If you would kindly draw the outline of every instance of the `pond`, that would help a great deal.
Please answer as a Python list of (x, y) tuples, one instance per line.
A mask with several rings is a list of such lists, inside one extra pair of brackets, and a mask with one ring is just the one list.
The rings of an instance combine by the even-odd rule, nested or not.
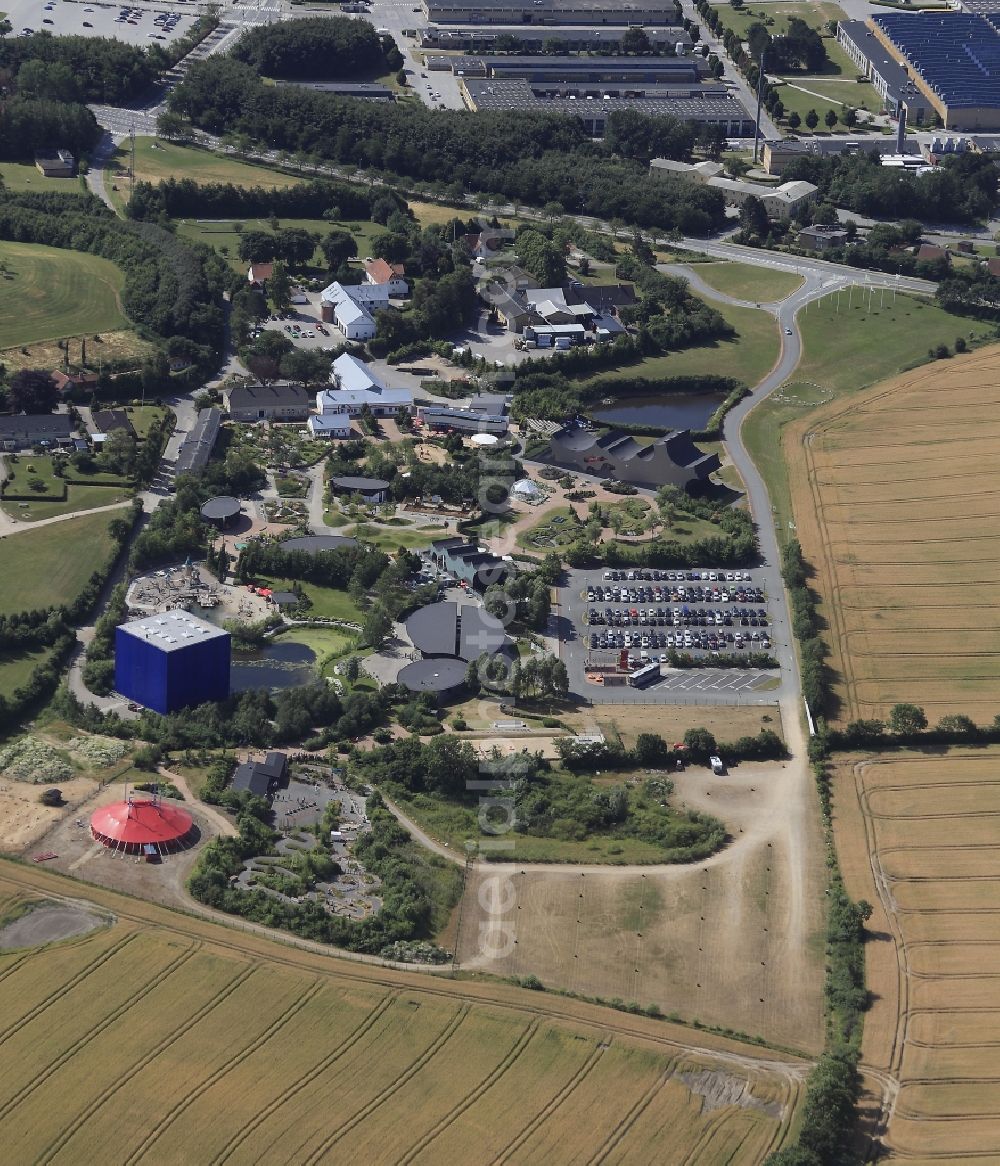
[(280, 690), (309, 683), (316, 678), (316, 653), (305, 644), (279, 641), (262, 645), (248, 650), (233, 650), (231, 677), (231, 692), (236, 693), (263, 688), (273, 693)]
[(619, 398), (611, 405), (599, 405), (590, 412), (595, 421), (613, 425), (635, 425), (652, 426), (665, 429), (702, 429), (715, 411), (725, 399), (725, 394), (715, 393), (647, 397)]

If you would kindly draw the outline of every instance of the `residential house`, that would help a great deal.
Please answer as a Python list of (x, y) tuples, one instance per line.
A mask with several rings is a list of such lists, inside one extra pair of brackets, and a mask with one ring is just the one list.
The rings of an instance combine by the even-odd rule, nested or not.
[(128, 414), (122, 409), (93, 410), (92, 418), (96, 433), (107, 435), (115, 431), (122, 431), (133, 438), (137, 436)]
[(409, 287), (404, 277), (405, 273), (404, 266), (397, 264), (391, 264), (380, 258), (366, 261), (364, 265), (366, 280), (369, 284), (386, 287), (390, 297), (406, 297), (409, 293)]
[(85, 372), (69, 373), (58, 370), (52, 373), (52, 379), (60, 393), (68, 393), (77, 390), (92, 390), (98, 383), (98, 374), (93, 372)]
[(225, 392), (226, 409), (234, 421), (251, 422), (259, 420), (305, 421), (309, 414), (311, 397), (303, 385), (279, 382), (267, 385), (245, 384), (232, 387)]
[(71, 446), (73, 442), (73, 422), (69, 414), (19, 414), (0, 416), (0, 451), (16, 451), (38, 445), (47, 446)]
[(845, 246), (849, 239), (848, 232), (841, 227), (833, 225), (819, 225), (806, 228), (799, 232), (797, 239), (798, 245), (818, 252), (822, 252)]
[(272, 277), (274, 264), (270, 262), (251, 263), (248, 270), (248, 281), (250, 285), (262, 290), (265, 286), (268, 280)]

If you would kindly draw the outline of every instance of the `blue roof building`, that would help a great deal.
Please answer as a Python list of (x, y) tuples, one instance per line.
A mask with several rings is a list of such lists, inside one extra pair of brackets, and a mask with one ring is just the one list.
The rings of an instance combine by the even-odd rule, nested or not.
[(182, 610), (174, 610), (127, 622), (116, 629), (115, 648), (115, 688), (124, 697), (163, 715), (187, 706), (229, 698), (230, 688), (231, 640), (229, 633)]

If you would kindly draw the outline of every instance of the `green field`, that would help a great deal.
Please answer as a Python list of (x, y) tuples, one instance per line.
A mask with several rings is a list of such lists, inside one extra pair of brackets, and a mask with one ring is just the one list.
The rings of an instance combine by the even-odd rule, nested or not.
[[(236, 268), (243, 270), (247, 265), (239, 260), (240, 232), (235, 228), (271, 233), (271, 226), (268, 220), (261, 219), (202, 221), (185, 219), (177, 221), (178, 234), (191, 240), (211, 246), (225, 255)], [(324, 235), (332, 230), (345, 231), (351, 234), (357, 246), (359, 260), (371, 254), (371, 243), (375, 236), (385, 232), (384, 226), (368, 221), (329, 221), (321, 219), (305, 219), (281, 218), (279, 224), (281, 228), (300, 228)], [(326, 262), (317, 248), (310, 262), (326, 271)]]
[(124, 511), (87, 515), (34, 530), (29, 530), (6, 536), (2, 541), (4, 586), (0, 591), (0, 614), (10, 614), (68, 602), (75, 598), (95, 570), (107, 561), (115, 546), (107, 530), (112, 519), (123, 516)]
[(57, 338), (109, 331), (129, 327), (118, 300), (124, 276), (112, 262), (85, 253), (31, 244), (0, 242), (0, 349)]
[(51, 648), (44, 647), (36, 649), (7, 653), (0, 652), (0, 694), (9, 695), (28, 682), (35, 670), (44, 663), (51, 654)]
[(441, 537), (443, 532), (441, 526), (413, 527), (391, 527), (369, 522), (364, 522), (344, 531), (346, 535), (354, 537), (365, 543), (369, 543), (389, 552), (400, 548), (411, 549), (427, 547), (434, 540)]
[[(222, 153), (180, 145), (149, 137), (136, 137), (135, 179), (155, 183), (168, 178), (188, 178), (200, 183), (230, 183), (240, 186), (286, 187), (300, 183), (303, 179), (264, 167), (247, 163)], [(117, 158), (119, 165), (127, 166), (127, 149), (118, 150)]]
[(793, 273), (740, 262), (699, 263), (695, 270), (698, 277), (717, 291), (735, 298), (750, 301), (768, 303), (785, 299), (802, 285), (803, 278)]
[(773, 317), (762, 310), (738, 307), (709, 300), (710, 304), (736, 329), (736, 339), (722, 340), (661, 356), (650, 357), (637, 364), (624, 365), (616, 369), (602, 370), (594, 375), (604, 379), (641, 378), (653, 380), (666, 377), (711, 374), (734, 377), (752, 387), (763, 378), (776, 362), (780, 347), (780, 340), (777, 325)]
[(904, 295), (885, 293), (883, 305), (879, 307), (879, 293), (874, 293), (870, 312), (867, 295), (856, 287), (852, 295), (841, 291), (839, 313), (837, 293), (810, 304), (798, 317), (803, 339), (803, 357), (788, 382), (753, 410), (743, 425), (743, 440), (767, 482), (780, 536), (787, 537), (792, 515), (786, 470), (780, 447), (780, 434), (786, 423), (841, 394), (857, 391), (892, 376), (924, 360), (930, 347), (945, 343), (952, 349), (957, 336), (963, 336), (971, 343), (982, 342), (994, 335), (995, 327), (948, 314), (931, 301)]
[(154, 405), (127, 406), (126, 411), (138, 438), (143, 439), (147, 436), (151, 426), (165, 415), (166, 411), (163, 407)]
[(0, 166), (0, 178), (4, 187), (11, 191), (46, 192), (51, 191), (60, 193), (77, 194), (85, 193), (81, 181), (77, 178), (67, 179), (47, 178), (31, 163), (2, 162)]

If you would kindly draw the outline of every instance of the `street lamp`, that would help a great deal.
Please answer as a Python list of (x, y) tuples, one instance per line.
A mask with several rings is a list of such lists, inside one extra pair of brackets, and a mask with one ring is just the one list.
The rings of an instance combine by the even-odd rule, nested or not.
[(758, 153), (760, 134), (761, 108), (762, 102), (762, 91), (764, 82), (765, 70), (766, 47), (762, 47), (760, 52), (757, 97), (753, 159), (754, 167), (758, 162)]

